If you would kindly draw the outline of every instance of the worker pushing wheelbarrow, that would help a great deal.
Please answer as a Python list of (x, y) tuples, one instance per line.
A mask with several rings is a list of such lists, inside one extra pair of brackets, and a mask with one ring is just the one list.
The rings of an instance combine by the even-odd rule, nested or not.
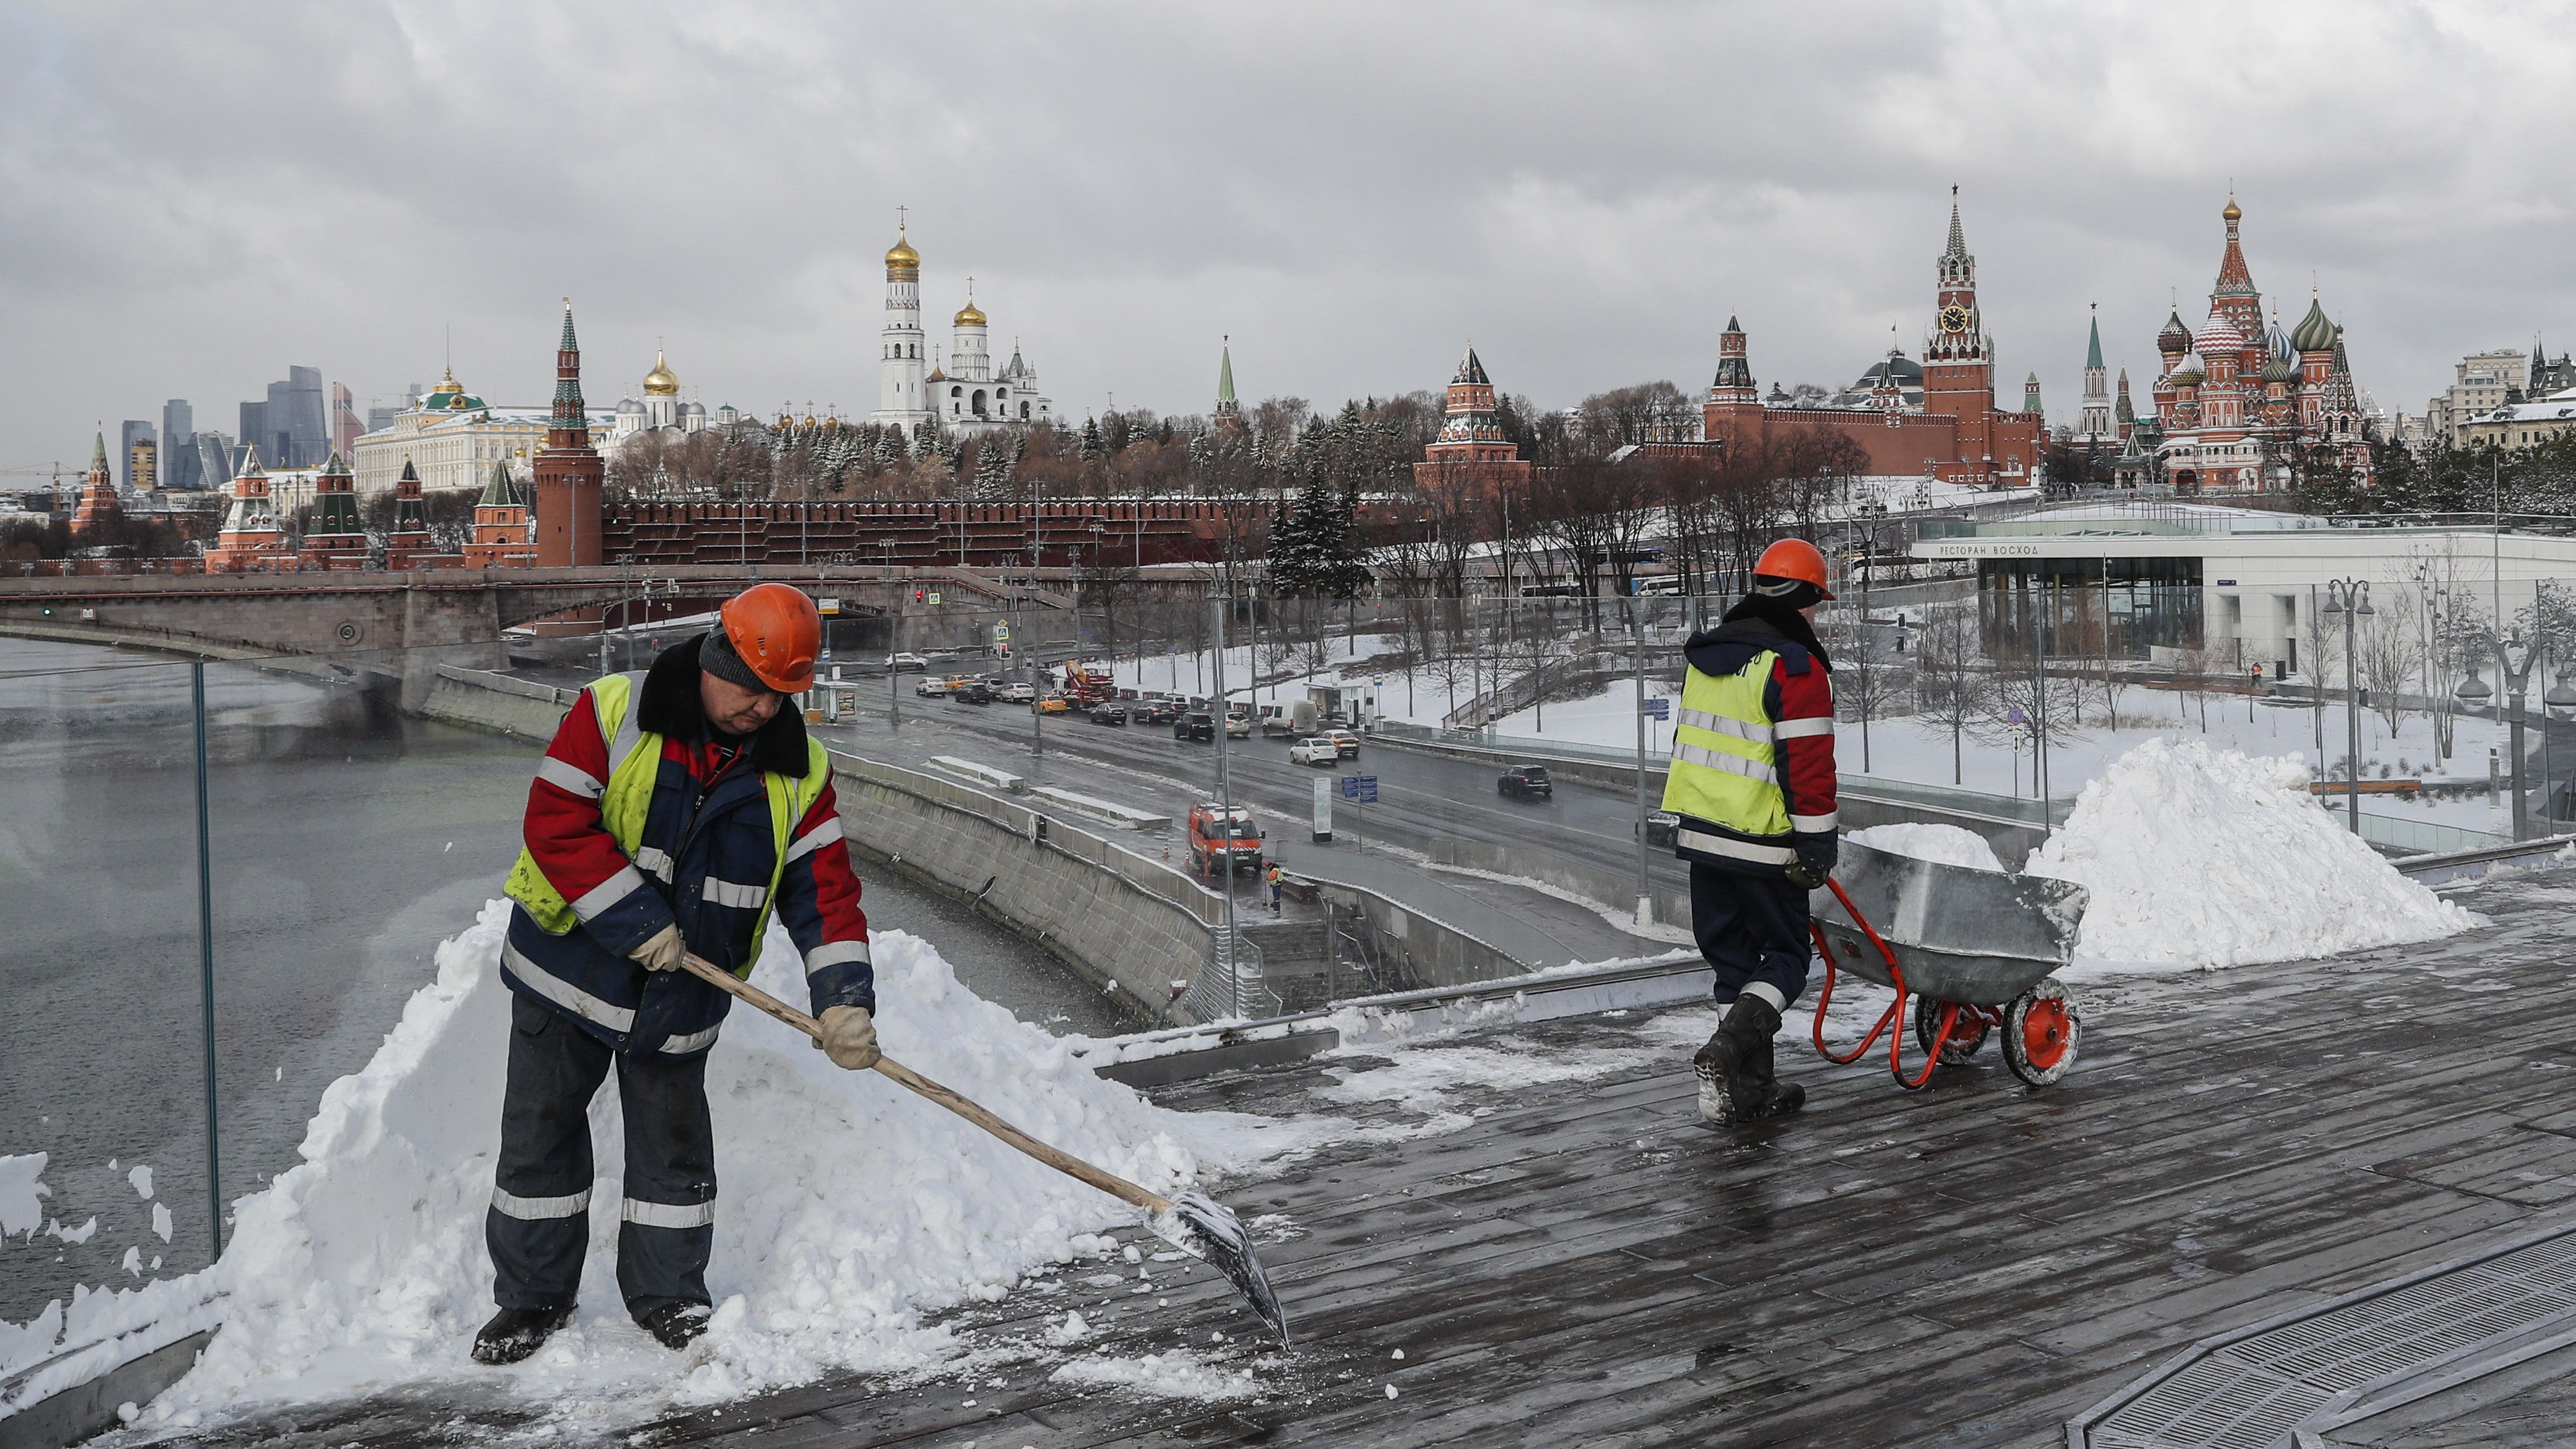
[[(1811, 931), (1825, 971), (1810, 1037), (1819, 1054), (1839, 1065), (1857, 1061), (1887, 1035), (1890, 1072), (1909, 1091), (1926, 1086), (1937, 1067), (1972, 1059), (1990, 1035), (1999, 1036), (2007, 1068), (2033, 1087), (2055, 1083), (2074, 1061), (2083, 1026), (2077, 1001), (2054, 975), (2071, 957), (2088, 896), (2073, 882), (1942, 863), (1884, 851), (1846, 839), (1833, 875), (1810, 895)], [(1857, 1046), (1838, 1052), (1825, 1042), (1825, 1017), (1840, 971), (1892, 989), (1896, 996)], [(1926, 1059), (1918, 1072), (1907, 1074), (1901, 1046), (1910, 1006), (1912, 1032)]]
[[(1964, 1060), (1997, 1028), (2005, 1032), (2012, 1069), (2035, 1083), (2054, 1079), (2072, 1060), (2080, 1027), (2074, 1002), (2049, 976), (2068, 957), (2085, 896), (2081, 887), (1912, 859), (1841, 842), (1831, 658), (1812, 627), (1815, 609), (1833, 598), (1823, 554), (1804, 539), (1780, 539), (1761, 554), (1744, 597), (1691, 637), (1662, 807), (1676, 818), (1672, 845), (1689, 867), (1692, 934), (1712, 973), (1712, 999), (1723, 1011), (1717, 1029), (1693, 1057), (1701, 1118), (1727, 1127), (1798, 1111), (1806, 1100), (1802, 1085), (1777, 1078), (1773, 1049), (1782, 1014), (1807, 989), (1813, 946), (1827, 966), (1813, 1040), (1828, 1059), (1853, 1062), (1891, 1031), (1891, 1068), (1908, 1088), (1922, 1086), (1941, 1060)], [(1824, 1045), (1821, 1022), (1838, 973), (1845, 969), (1893, 988), (1898, 997), (1860, 1047), (1841, 1057)], [(1898, 1056), (1908, 1003), (1931, 1063), (1909, 1080)]]

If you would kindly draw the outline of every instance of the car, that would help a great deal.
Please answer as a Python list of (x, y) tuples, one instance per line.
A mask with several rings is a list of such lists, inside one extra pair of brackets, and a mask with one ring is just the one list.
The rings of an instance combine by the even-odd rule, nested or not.
[(1191, 742), (1210, 742), (1215, 738), (1215, 727), (1212, 716), (1203, 711), (1196, 711), (1176, 717), (1173, 724), (1173, 735), (1176, 741)]
[(1182, 711), (1169, 700), (1155, 700), (1145, 705), (1140, 714), (1140, 722), (1149, 725), (1159, 725), (1170, 724), (1178, 718)]
[[(1651, 846), (1670, 848), (1676, 844), (1681, 818), (1674, 812), (1658, 810), (1647, 815), (1644, 831), (1646, 842)], [(1636, 829), (1632, 825), (1632, 836)]]
[(1093, 724), (1125, 727), (1129, 722), (1129, 711), (1123, 707), (1110, 704), (1103, 704), (1091, 710), (1088, 717)]
[(1041, 714), (1065, 714), (1071, 707), (1064, 695), (1051, 693), (1034, 702), (1035, 707)]
[(1361, 740), (1358, 735), (1348, 730), (1335, 728), (1324, 731), (1324, 735), (1333, 741), (1342, 757), (1355, 757), (1360, 753)]
[(951, 691), (949, 698), (954, 702), (962, 702), (982, 706), (989, 706), (995, 698), (993, 690), (982, 681), (972, 681), (961, 689)]
[(1288, 756), (1291, 763), (1331, 766), (1339, 760), (1339, 749), (1328, 736), (1311, 736), (1291, 743)]
[(1190, 864), (1203, 878), (1218, 871), (1249, 872), (1258, 876), (1263, 866), (1262, 833), (1254, 826), (1250, 811), (1239, 806), (1228, 812), (1215, 802), (1203, 802), (1192, 807), (1188, 819)]
[(1037, 693), (1032, 685), (1024, 681), (1014, 681), (1002, 685), (997, 692), (997, 698), (1006, 703), (1023, 704), (1034, 703)]
[(950, 693), (946, 679), (935, 677), (922, 679), (915, 687), (915, 695), (923, 697), (940, 697)]
[(1248, 739), (1252, 732), (1252, 722), (1248, 716), (1237, 714), (1229, 714), (1226, 720), (1226, 731), (1229, 739)]
[(921, 654), (906, 652), (898, 652), (890, 659), (890, 667), (896, 670), (917, 671), (929, 669), (930, 661)]
[(1552, 797), (1552, 783), (1545, 767), (1536, 765), (1520, 765), (1503, 771), (1497, 782), (1498, 794), (1511, 798), (1531, 798), (1546, 799)]

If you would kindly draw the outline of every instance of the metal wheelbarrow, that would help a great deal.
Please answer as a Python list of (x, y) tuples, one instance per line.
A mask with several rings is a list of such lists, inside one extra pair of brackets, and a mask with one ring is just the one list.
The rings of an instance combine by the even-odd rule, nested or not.
[[(1908, 1091), (1925, 1087), (1938, 1066), (1969, 1061), (1991, 1035), (1999, 1035), (2006, 1064), (2023, 1082), (2043, 1087), (2062, 1077), (2077, 1055), (2083, 1029), (2078, 1001), (2053, 974), (2070, 960), (2087, 900), (2086, 889), (2070, 881), (1950, 866), (1844, 840), (1835, 875), (1810, 896), (1812, 935), (1826, 970), (1811, 1036), (1818, 1054), (1839, 1065), (1858, 1061), (1886, 1033), (1891, 1074)], [(1825, 1043), (1824, 1023), (1839, 969), (1894, 990), (1895, 999), (1857, 1047), (1839, 1053)], [(1928, 1060), (1910, 1077), (1901, 1061), (1901, 1040), (1910, 1000), (1913, 1034)]]

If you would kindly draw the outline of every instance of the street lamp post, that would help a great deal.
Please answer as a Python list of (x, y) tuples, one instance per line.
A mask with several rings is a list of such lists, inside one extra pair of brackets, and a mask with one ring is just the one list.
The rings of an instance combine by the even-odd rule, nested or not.
[(2376, 615), (2369, 601), (2369, 582), (2346, 578), (2327, 581), (2328, 599), (2324, 613), (2329, 620), (2341, 614), (2346, 638), (2345, 662), (2348, 728), (2347, 798), (2350, 830), (2359, 835), (2360, 727), (2359, 723), (2356, 657), (2358, 618)]
[(2544, 773), (2543, 792), (2544, 825), (2547, 833), (2555, 834), (2555, 823), (2558, 816), (2554, 804), (2554, 790), (2550, 775), (2550, 746), (2554, 722), (2565, 717), (2569, 709), (2576, 709), (2576, 687), (2571, 687), (2563, 660), (2560, 671), (2544, 695), (2542, 756)]
[[(2501, 637), (2490, 633), (2487, 641), (2499, 668), (2500, 680), (2506, 685), (2512, 780), (2512, 831), (2514, 840), (2528, 839), (2529, 827), (2524, 748), (2524, 702), (2530, 674), (2538, 652), (2516, 629)], [(2493, 692), (2474, 671), (2456, 692), (2459, 699), (2473, 706), (2492, 700)]]

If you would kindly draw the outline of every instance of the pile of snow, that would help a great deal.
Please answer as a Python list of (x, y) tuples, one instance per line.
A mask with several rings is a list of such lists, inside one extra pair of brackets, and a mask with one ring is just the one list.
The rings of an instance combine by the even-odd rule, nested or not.
[(1987, 839), (1958, 826), (1905, 822), (1871, 827), (1849, 833), (1848, 840), (1886, 852), (1940, 864), (2001, 873), (2005, 871)]
[(2100, 961), (2161, 963), (2206, 968), (2319, 957), (2359, 949), (2431, 940), (2470, 929), (2479, 918), (2403, 876), (2313, 799), (2301, 757), (2252, 758), (2197, 742), (2155, 739), (2130, 751), (2084, 788), (2068, 821), (2025, 866), (2026, 873), (2079, 881), (2091, 893), (2077, 952)]
[[(612, 1275), (623, 1140), (613, 1085), (592, 1105), (599, 1183), (578, 1319), (539, 1355), (508, 1370), (470, 1364), (471, 1335), (493, 1309), (483, 1229), (492, 1183), (508, 1032), (508, 995), (496, 968), (508, 912), (495, 901), (473, 928), (438, 949), (438, 980), (416, 994), (368, 1067), (327, 1089), (294, 1168), (236, 1206), (236, 1233), (219, 1264), (205, 1273), (75, 1302), (83, 1333), (114, 1331), (222, 1293), (223, 1328), (192, 1374), (145, 1411), (143, 1428), (189, 1428), (285, 1402), (344, 1397), (435, 1379), (505, 1386), (587, 1430), (840, 1372), (923, 1369), (958, 1351), (945, 1330), (923, 1327), (925, 1313), (965, 1301), (996, 1301), (1032, 1270), (1110, 1249), (1100, 1232), (1138, 1223), (1135, 1210), (1028, 1159), (875, 1073), (843, 1073), (799, 1036), (745, 1008), (730, 1016), (707, 1073), (721, 1183), (710, 1287), (718, 1305), (708, 1335), (683, 1358), (654, 1345), (626, 1316)], [(927, 943), (891, 930), (874, 936), (885, 1049), (1041, 1138), (1161, 1192), (1296, 1144), (1288, 1130), (1254, 1117), (1168, 1112), (1091, 1073), (1061, 1040), (966, 991)], [(800, 1001), (794, 949), (775, 927), (756, 980), (774, 994)], [(64, 1315), (53, 1309), (15, 1334), (22, 1361), (63, 1329)], [(23, 1218), (33, 1174), (10, 1159), (8, 1222)]]

